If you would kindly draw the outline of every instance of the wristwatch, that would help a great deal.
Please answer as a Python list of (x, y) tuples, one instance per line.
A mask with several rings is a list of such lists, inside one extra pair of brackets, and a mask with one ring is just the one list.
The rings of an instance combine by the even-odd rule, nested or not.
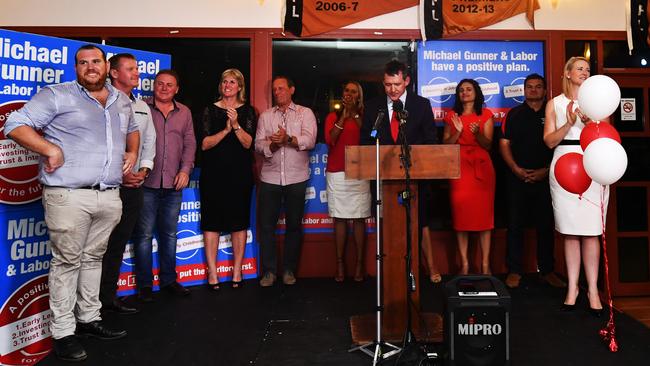
[(289, 136), (287, 142), (289, 143), (287, 144), (292, 144), (293, 138), (294, 138), (293, 136)]
[(236, 126), (238, 127), (233, 127), (233, 131), (236, 132), (241, 129), (241, 126)]

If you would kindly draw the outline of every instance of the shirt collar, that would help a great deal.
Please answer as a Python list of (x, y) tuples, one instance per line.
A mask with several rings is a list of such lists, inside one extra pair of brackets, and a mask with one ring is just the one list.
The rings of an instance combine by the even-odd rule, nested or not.
[[(104, 86), (108, 91), (109, 93), (109, 97), (108, 95), (106, 106), (107, 106), (111, 103), (114, 98), (115, 100), (119, 92), (116, 88), (115, 88), (108, 82), (106, 82)], [(81, 92), (87, 95), (91, 98), (96, 99), (91, 96), (91, 92), (86, 88), (82, 85), (80, 84), (78, 80), (74, 80), (77, 86)]]
[[(399, 100), (401, 100), (404, 107), (405, 107), (406, 103), (407, 91), (405, 90), (403, 94), (399, 97)], [(389, 98), (391, 97), (386, 96), (388, 105), (392, 111), (393, 101)]]
[(526, 108), (533, 112), (538, 113), (541, 111), (543, 113), (545, 113), (546, 103), (546, 101), (543, 102), (539, 110), (537, 111), (535, 111), (529, 104), (524, 101), (522, 104), (526, 106)]
[[(155, 97), (152, 97), (150, 103), (147, 103), (151, 106), (157, 110), (160, 110), (157, 106), (156, 104)], [(172, 102), (174, 107), (173, 109), (174, 111), (179, 109), (175, 100), (176, 99), (172, 99)]]
[[(287, 110), (292, 110), (294, 111), (298, 109), (293, 101), (288, 105)], [(274, 111), (278, 111), (278, 112), (282, 113), (278, 106), (274, 106)]]

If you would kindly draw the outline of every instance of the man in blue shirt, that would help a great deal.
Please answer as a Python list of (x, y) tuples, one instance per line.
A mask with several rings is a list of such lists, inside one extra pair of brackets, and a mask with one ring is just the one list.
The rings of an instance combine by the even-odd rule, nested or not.
[(105, 83), (108, 69), (105, 53), (95, 45), (86, 45), (79, 48), (75, 56), (75, 68), (77, 80), (44, 87), (21, 109), (11, 114), (5, 126), (5, 134), (24, 147), (41, 155), (39, 178), (43, 186), (43, 202), (53, 256), (49, 274), (50, 306), (53, 316), (50, 326), (56, 355), (65, 361), (81, 361), (87, 357), (85, 351), (74, 335), (95, 337), (101, 339), (116, 339), (126, 336), (126, 331), (109, 330), (101, 324), (99, 293), (102, 260), (110, 233), (120, 219), (122, 204), (118, 193), (123, 173), (130, 171), (136, 161), (139, 142), (139, 134), (128, 97)]

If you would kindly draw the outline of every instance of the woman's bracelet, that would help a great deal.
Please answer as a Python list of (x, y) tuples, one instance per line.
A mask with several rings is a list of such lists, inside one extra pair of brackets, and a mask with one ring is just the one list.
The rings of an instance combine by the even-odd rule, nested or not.
[(340, 130), (343, 130), (344, 128), (338, 124), (336, 123), (334, 123), (334, 126)]

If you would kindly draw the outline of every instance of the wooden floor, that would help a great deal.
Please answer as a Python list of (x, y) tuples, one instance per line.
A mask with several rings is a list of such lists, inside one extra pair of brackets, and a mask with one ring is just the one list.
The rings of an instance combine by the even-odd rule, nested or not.
[(631, 317), (632, 317), (644, 324), (650, 329), (650, 297), (646, 296), (644, 297), (620, 297), (614, 298), (614, 307), (619, 310)]

